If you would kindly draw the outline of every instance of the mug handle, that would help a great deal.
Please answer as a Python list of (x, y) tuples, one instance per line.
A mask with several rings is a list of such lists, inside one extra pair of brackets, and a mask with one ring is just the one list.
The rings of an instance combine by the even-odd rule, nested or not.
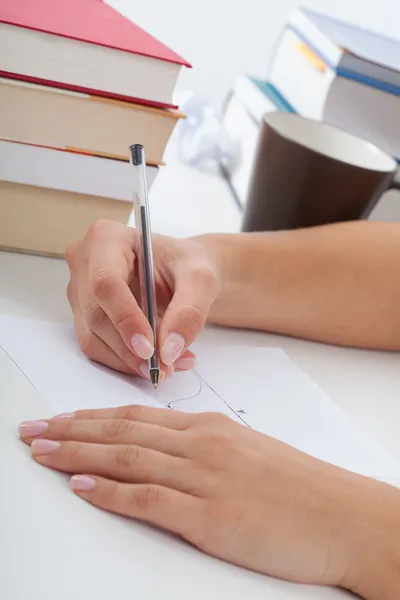
[(400, 181), (393, 180), (390, 186), (389, 185), (389, 189), (398, 190), (400, 191)]
[[(399, 190), (400, 192), (400, 168), (398, 168), (394, 174), (390, 185), (388, 189)], [(398, 179), (395, 178), (398, 177)]]

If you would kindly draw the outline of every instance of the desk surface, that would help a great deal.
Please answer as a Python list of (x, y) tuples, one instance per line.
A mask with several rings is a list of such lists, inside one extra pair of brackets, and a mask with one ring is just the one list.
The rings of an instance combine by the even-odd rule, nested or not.
[[(0, 596), (12, 600), (28, 597), (46, 600), (130, 598), (134, 595), (144, 600), (192, 598), (250, 597), (255, 600), (268, 597), (286, 600), (326, 600), (348, 596), (340, 591), (297, 586), (259, 576), (206, 557), (175, 539), (168, 538), (169, 553), (162, 560), (156, 556), (159, 540), (165, 534), (96, 510), (82, 502), (69, 492), (65, 478), (45, 470), (31, 461), (28, 450), (19, 443), (15, 431), (19, 421), (47, 415), (47, 408), (37, 393), (21, 375), (16, 366), (0, 350), (0, 469), (4, 490), (0, 502), (0, 554), (3, 558), (0, 581)], [(358, 351), (331, 347), (264, 334), (247, 333), (252, 344), (281, 347), (362, 427), (400, 460), (398, 425), (400, 418), (400, 356), (393, 354)], [(161, 175), (152, 192), (153, 229), (169, 235), (184, 236), (210, 231), (238, 231), (240, 216), (223, 181), (175, 166)], [(0, 311), (21, 316), (70, 323), (71, 317), (65, 295), (68, 273), (65, 261), (13, 254), (0, 253)], [(222, 331), (227, 341), (235, 342), (235, 331)]]

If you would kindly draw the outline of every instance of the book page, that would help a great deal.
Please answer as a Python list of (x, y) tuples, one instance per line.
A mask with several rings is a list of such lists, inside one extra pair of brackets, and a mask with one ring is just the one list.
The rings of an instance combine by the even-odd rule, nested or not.
[(101, 408), (133, 404), (138, 404), (194, 413), (203, 412), (217, 412), (225, 414), (238, 423), (274, 437), (316, 457), (336, 465), (368, 476), (390, 480), (400, 478), (400, 464), (382, 447), (353, 423), (310, 377), (291, 361), (281, 349), (242, 347), (197, 343), (198, 367), (196, 371), (175, 374), (156, 390), (145, 379), (120, 374), (86, 359), (81, 353), (72, 327), (52, 323), (0, 316), (0, 345), (44, 398), (51, 408), (49, 415), (85, 408)]

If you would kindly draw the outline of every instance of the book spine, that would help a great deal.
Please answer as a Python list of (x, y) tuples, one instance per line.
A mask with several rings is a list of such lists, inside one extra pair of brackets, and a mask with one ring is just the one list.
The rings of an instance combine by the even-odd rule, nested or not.
[(53, 81), (5, 71), (0, 70), (0, 76), (9, 79), (27, 82), (28, 83), (38, 84), (43, 86), (87, 94), (89, 95), (118, 100), (126, 102), (159, 108), (174, 109), (178, 109), (178, 105), (159, 103), (139, 98), (137, 98), (111, 93), (101, 90), (96, 90), (79, 86), (73, 86), (66, 83)]

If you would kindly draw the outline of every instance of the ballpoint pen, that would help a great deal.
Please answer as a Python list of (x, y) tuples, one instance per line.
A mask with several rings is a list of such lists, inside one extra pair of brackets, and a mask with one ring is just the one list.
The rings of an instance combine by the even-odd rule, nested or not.
[(157, 349), (157, 315), (158, 315), (156, 298), (153, 261), (151, 230), (145, 170), (146, 168), (145, 153), (143, 146), (139, 144), (130, 145), (131, 158), (131, 162), (133, 166), (134, 176), (133, 208), (135, 220), (135, 225), (139, 239), (137, 258), (141, 303), (141, 307), (149, 322), (153, 332), (154, 340), (154, 352), (149, 361), (149, 372), (150, 380), (156, 390), (158, 386), (160, 373)]

